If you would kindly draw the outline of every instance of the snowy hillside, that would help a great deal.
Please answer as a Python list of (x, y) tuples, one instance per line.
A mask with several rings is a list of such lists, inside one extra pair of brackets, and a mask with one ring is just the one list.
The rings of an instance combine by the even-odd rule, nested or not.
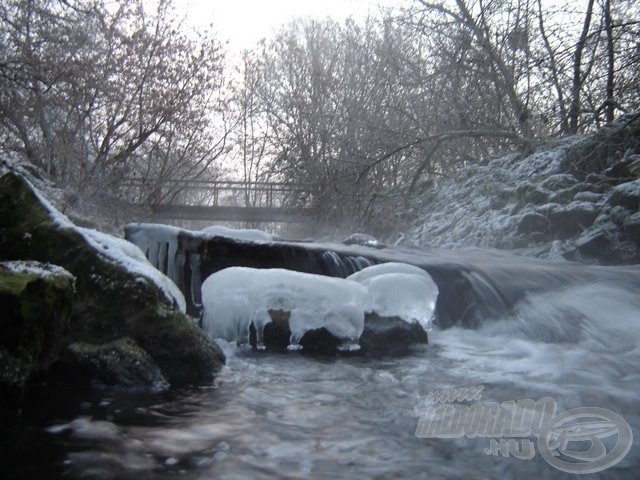
[(541, 146), (528, 156), (513, 154), (496, 159), (485, 165), (475, 165), (464, 168), (454, 177), (441, 179), (413, 199), (410, 207), (411, 225), (404, 240), (423, 246), (454, 248), (475, 246), (493, 248), (526, 249), (526, 253), (539, 256), (611, 263), (637, 263), (640, 259), (640, 215), (637, 210), (640, 194), (640, 137), (637, 126), (623, 120), (592, 135), (574, 136)]

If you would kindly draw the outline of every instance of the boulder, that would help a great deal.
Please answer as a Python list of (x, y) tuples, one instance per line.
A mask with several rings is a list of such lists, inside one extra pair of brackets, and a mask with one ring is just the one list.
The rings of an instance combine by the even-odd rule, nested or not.
[(573, 175), (565, 173), (558, 173), (549, 176), (541, 183), (541, 187), (545, 189), (550, 191), (555, 192), (568, 189), (574, 186), (580, 182)]
[(635, 154), (637, 155), (631, 155), (629, 160), (630, 160), (628, 167), (628, 169), (631, 175), (636, 178), (640, 177), (640, 154)]
[(640, 206), (640, 179), (638, 179), (633, 181), (624, 183), (615, 187), (612, 191), (611, 195), (609, 198), (609, 203), (614, 206), (622, 206), (634, 212), (638, 210)]
[[(20, 175), (10, 172), (0, 177), (0, 216), (3, 225), (0, 231), (0, 258), (15, 260), (30, 259), (58, 264), (69, 271), (76, 279), (76, 294), (71, 311), (71, 316), (65, 340), (67, 344), (79, 342), (95, 345), (105, 344), (124, 337), (129, 337), (148, 353), (172, 385), (208, 382), (224, 362), (224, 356), (218, 347), (209, 340), (192, 319), (176, 309), (178, 297), (169, 295), (163, 285), (172, 284), (162, 275), (165, 284), (146, 273), (145, 267), (157, 274), (148, 262), (144, 265), (129, 258), (138, 270), (130, 268), (125, 261), (119, 261), (114, 248), (107, 243), (98, 245), (50, 205)], [(127, 242), (120, 240), (122, 249), (132, 248), (144, 259), (137, 248)], [(127, 257), (124, 250), (119, 255)]]
[(0, 262), (0, 304), (2, 308), (0, 319), (0, 396), (11, 404), (25, 387), (30, 376), (35, 373), (46, 371), (64, 347), (65, 337), (69, 327), (74, 291), (74, 277), (64, 269), (56, 266), (34, 262)]
[[(574, 260), (580, 259), (580, 257), (585, 258), (602, 259), (614, 257), (616, 252), (616, 244), (614, 236), (610, 233), (611, 229), (604, 228), (604, 227), (590, 229), (584, 232), (575, 242), (575, 251), (580, 255), (567, 255), (567, 258)], [(615, 228), (612, 230), (615, 232)]]
[(557, 238), (564, 239), (574, 236), (592, 225), (599, 213), (593, 204), (588, 202), (572, 202), (571, 204), (552, 210), (549, 217), (551, 233)]
[(576, 193), (572, 200), (577, 201), (581, 201), (593, 203), (597, 203), (603, 199), (604, 194), (590, 191), (581, 191)]
[(520, 234), (528, 234), (538, 232), (545, 232), (549, 227), (549, 219), (545, 216), (538, 213), (526, 213), (528, 214), (522, 215), (518, 223), (517, 229)]
[(517, 186), (516, 192), (519, 202), (523, 205), (530, 203), (536, 204), (540, 204), (547, 203), (550, 197), (549, 192), (545, 191), (534, 184), (524, 182)]
[(624, 220), (623, 226), (623, 230), (627, 238), (631, 241), (640, 246), (640, 212), (637, 212)]
[[(122, 338), (105, 344), (97, 345), (81, 342), (72, 343), (65, 349), (57, 363), (52, 368), (51, 378), (57, 378), (57, 382), (71, 388), (100, 385), (130, 389), (141, 389), (155, 391), (162, 391), (167, 389), (169, 385), (161, 370), (148, 353), (130, 338)], [(60, 371), (60, 375), (55, 374)]]
[(398, 317), (394, 317), (380, 316), (374, 312), (366, 313), (363, 333), (360, 337), (359, 342), (362, 353), (370, 356), (393, 355), (403, 354), (409, 352), (412, 347), (418, 344), (428, 344), (428, 334), (418, 322), (409, 323)]

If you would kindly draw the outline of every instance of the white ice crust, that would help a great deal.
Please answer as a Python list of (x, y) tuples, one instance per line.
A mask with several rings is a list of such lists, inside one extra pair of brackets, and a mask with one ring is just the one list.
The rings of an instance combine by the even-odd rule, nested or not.
[(183, 295), (177, 286), (166, 276), (155, 268), (147, 259), (142, 251), (136, 245), (123, 239), (93, 230), (79, 227), (75, 227), (84, 237), (88, 243), (111, 261), (123, 267), (135, 276), (143, 277), (151, 281), (161, 289), (167, 299), (178, 307), (182, 312), (186, 312), (186, 303)]
[(214, 225), (202, 229), (202, 232), (211, 236), (219, 236), (243, 240), (263, 242), (268, 242), (273, 241), (273, 236), (263, 231), (255, 229), (235, 229), (224, 226)]
[(203, 311), (203, 327), (212, 337), (247, 344), (251, 322), (255, 325), (258, 344), (260, 344), (263, 327), (272, 321), (268, 310), (282, 310), (290, 313), (289, 325), (292, 333), (290, 343), (296, 346), (306, 331), (323, 327), (347, 344), (357, 342), (364, 328), (365, 312), (375, 312), (383, 316), (397, 316), (408, 322), (420, 322), (426, 330), (429, 326), (437, 295), (437, 287), (429, 275), (417, 267), (397, 263), (369, 267), (345, 279), (303, 273), (280, 269), (256, 269), (244, 267), (233, 267), (222, 270), (208, 277), (202, 285)]

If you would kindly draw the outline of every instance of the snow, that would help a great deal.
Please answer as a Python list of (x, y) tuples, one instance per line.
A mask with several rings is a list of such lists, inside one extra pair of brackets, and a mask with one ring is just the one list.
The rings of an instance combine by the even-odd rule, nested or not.
[(410, 323), (415, 321), (419, 322), (426, 331), (430, 329), (438, 291), (438, 287), (429, 274), (418, 267), (408, 264), (393, 262), (370, 266), (346, 278), (358, 282), (367, 287), (372, 300), (373, 311), (382, 316), (397, 316)]
[(519, 155), (509, 154), (493, 160), (488, 165), (473, 165), (463, 168), (456, 176), (439, 179), (437, 187), (432, 189), (429, 194), (414, 199), (414, 210), (419, 213), (404, 240), (417, 245), (445, 248), (479, 247), (502, 248), (512, 248), (513, 232), (517, 230), (517, 222), (520, 216), (534, 211), (534, 204), (524, 199), (523, 195), (529, 190), (538, 189), (550, 197), (555, 193), (540, 187), (541, 182), (550, 176), (560, 173), (569, 148), (581, 139), (560, 142), (556, 145), (542, 147), (524, 160)]
[[(32, 182), (23, 176), (23, 180), (27, 183), (36, 196), (38, 200), (45, 208), (53, 223), (60, 228), (74, 230), (81, 234), (88, 243), (110, 261), (123, 267), (135, 276), (144, 278), (154, 283), (163, 293), (169, 302), (177, 306), (182, 312), (186, 312), (186, 303), (184, 297), (179, 289), (170, 279), (153, 267), (139, 248), (126, 240), (93, 230), (76, 226), (71, 220), (55, 208)], [(47, 270), (54, 272), (58, 268), (63, 271), (60, 267), (49, 266), (43, 270), (34, 265), (23, 267), (38, 270), (42, 274)]]
[(8, 261), (0, 262), (0, 266), (8, 271), (19, 274), (30, 274), (42, 277), (49, 277), (54, 276), (58, 277), (63, 276), (67, 277), (73, 281), (75, 281), (75, 277), (64, 268), (57, 265), (28, 260), (29, 261)]
[(203, 305), (203, 328), (215, 338), (247, 344), (250, 325), (253, 321), (257, 332), (261, 336), (263, 327), (271, 321), (268, 309), (290, 311), (289, 326), (292, 332), (291, 343), (297, 344), (306, 331), (323, 327), (337, 337), (347, 342), (356, 342), (364, 327), (364, 314), (370, 307), (370, 298), (366, 288), (357, 282), (336, 278), (303, 273), (282, 269), (256, 269), (244, 267), (230, 267), (208, 277), (202, 285)]
[(411, 274), (425, 277), (426, 278), (431, 279), (428, 273), (419, 267), (407, 263), (393, 262), (389, 262), (371, 266), (361, 270), (347, 277), (348, 279), (362, 283), (366, 282), (374, 277), (385, 274)]
[(202, 232), (210, 236), (218, 236), (236, 239), (239, 240), (245, 240), (257, 242), (269, 242), (273, 241), (273, 236), (257, 229), (234, 229), (223, 226), (215, 225), (202, 229)]
[(640, 179), (635, 180), (618, 185), (613, 189), (614, 191), (627, 196), (640, 198)]
[(231, 267), (215, 273), (206, 279), (202, 286), (203, 306), (203, 328), (213, 337), (247, 344), (251, 322), (255, 326), (259, 345), (263, 328), (272, 321), (268, 310), (281, 310), (290, 312), (291, 343), (296, 346), (306, 331), (323, 327), (347, 344), (357, 342), (364, 328), (365, 313), (375, 312), (382, 316), (397, 316), (410, 323), (418, 320), (425, 330), (429, 328), (438, 292), (437, 287), (429, 275), (417, 267), (396, 262), (368, 267), (346, 279), (335, 278), (280, 269), (256, 269), (244, 267)]
[(90, 229), (79, 227), (76, 228), (90, 245), (106, 257), (110, 261), (121, 266), (135, 276), (142, 277), (154, 283), (163, 293), (168, 300), (179, 308), (182, 313), (186, 312), (186, 303), (183, 295), (176, 285), (166, 276), (155, 268), (147, 259), (144, 254), (136, 245), (123, 239)]
[(261, 231), (253, 229), (242, 230), (218, 226), (207, 227), (202, 231), (193, 231), (173, 226), (149, 223), (133, 223), (125, 226), (126, 238), (140, 248), (154, 267), (168, 276), (178, 286), (184, 286), (185, 278), (185, 267), (191, 271), (189, 281), (191, 285), (190, 291), (192, 296), (191, 301), (194, 306), (200, 304), (199, 296), (201, 279), (199, 254), (193, 251), (186, 252), (179, 249), (179, 237), (182, 233), (184, 238), (196, 238), (207, 239), (220, 236), (244, 241), (263, 242), (273, 240), (271, 236)]
[(383, 248), (386, 246), (374, 237), (370, 235), (362, 233), (354, 233), (347, 238), (341, 242), (347, 245), (359, 245), (374, 248)]

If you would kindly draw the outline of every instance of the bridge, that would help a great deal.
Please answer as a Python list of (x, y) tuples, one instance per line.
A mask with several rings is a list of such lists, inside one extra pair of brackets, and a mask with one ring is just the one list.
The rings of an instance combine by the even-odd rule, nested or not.
[(168, 220), (238, 221), (253, 222), (273, 222), (300, 223), (308, 221), (312, 216), (312, 211), (309, 207), (314, 191), (312, 185), (303, 185), (284, 182), (254, 182), (230, 180), (161, 180), (150, 178), (127, 178), (120, 185), (120, 197), (131, 199), (133, 204), (150, 212), (153, 221)]

